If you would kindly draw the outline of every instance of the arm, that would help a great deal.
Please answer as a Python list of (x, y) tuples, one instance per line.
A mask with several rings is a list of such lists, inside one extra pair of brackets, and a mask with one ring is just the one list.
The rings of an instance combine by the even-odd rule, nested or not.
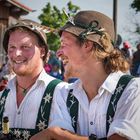
[[(62, 86), (60, 91), (58, 86), (57, 86), (55, 90), (55, 95), (54, 93), (53, 101), (51, 109), (50, 119), (49, 122), (49, 126), (47, 127), (52, 127), (59, 126), (61, 128), (66, 129), (71, 132), (74, 132), (74, 130), (72, 126), (71, 118), (68, 111), (66, 104), (66, 101), (65, 100), (67, 99), (68, 91), (64, 88)], [(60, 83), (59, 85), (62, 84), (64, 83)]]
[[(52, 127), (47, 129), (46, 129), (33, 136), (30, 140), (89, 140), (89, 138), (85, 136), (81, 136), (66, 130), (62, 129), (59, 127)], [(115, 134), (111, 136), (106, 140), (129, 140), (127, 139), (116, 134)]]
[(117, 134), (114, 134), (107, 139), (109, 140), (129, 140), (126, 138), (122, 137)]
[(76, 134), (66, 130), (62, 129), (59, 127), (51, 127), (49, 128), (44, 130), (33, 136), (30, 140), (88, 140), (88, 137), (82, 136), (80, 136)]
[[(119, 101), (117, 105), (117, 109), (112, 123), (111, 122), (110, 128), (108, 134), (109, 140), (114, 140), (118, 139), (115, 137), (120, 137), (121, 139), (121, 136), (124, 137), (127, 139), (139, 139), (140, 137), (140, 130), (139, 132), (140, 126), (140, 118), (139, 120), (140, 112), (140, 101), (139, 103), (140, 97), (140, 80), (139, 78), (135, 78), (131, 80), (129, 84), (126, 88)], [(118, 136), (119, 134), (120, 136)]]

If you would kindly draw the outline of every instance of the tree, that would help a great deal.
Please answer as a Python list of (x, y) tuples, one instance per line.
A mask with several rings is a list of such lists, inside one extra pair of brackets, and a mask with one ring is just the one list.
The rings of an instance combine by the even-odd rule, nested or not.
[(134, 0), (131, 5), (131, 8), (135, 9), (136, 12), (140, 12), (140, 0)]
[[(134, 0), (131, 5), (131, 8), (135, 9), (136, 13), (140, 12), (140, 0)], [(138, 34), (140, 34), (140, 23), (136, 22), (135, 24), (136, 28), (135, 32)]]
[[(66, 10), (65, 8), (62, 8), (62, 10), (60, 10), (55, 6), (52, 7), (50, 3), (46, 3), (48, 4), (42, 9), (43, 13), (38, 17), (41, 22), (41, 24), (57, 30), (65, 24), (67, 20), (68, 20), (66, 15), (64, 14), (63, 10), (67, 11)], [(59, 33), (51, 33), (53, 32), (49, 33), (48, 32), (47, 37), (48, 43), (50, 50), (54, 50), (55, 51), (59, 48), (60, 42), (59, 40), (60, 38), (58, 34)], [(67, 5), (68, 7), (67, 12), (68, 10), (68, 12), (71, 16), (75, 15), (75, 14), (80, 8), (77, 6), (72, 4), (71, 0)]]

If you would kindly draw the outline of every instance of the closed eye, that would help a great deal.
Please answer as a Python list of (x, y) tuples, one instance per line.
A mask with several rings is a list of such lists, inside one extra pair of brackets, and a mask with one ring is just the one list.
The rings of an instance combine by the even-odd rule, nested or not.
[(9, 51), (10, 50), (13, 50), (17, 47), (13, 46), (8, 46)]
[(31, 46), (24, 45), (20, 48), (27, 50), (31, 48)]

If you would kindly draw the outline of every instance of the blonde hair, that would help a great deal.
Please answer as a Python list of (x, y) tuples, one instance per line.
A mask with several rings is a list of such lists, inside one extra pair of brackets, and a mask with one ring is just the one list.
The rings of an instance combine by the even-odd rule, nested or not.
[(112, 44), (111, 39), (110, 41), (110, 36), (106, 33), (104, 33), (101, 37), (99, 41), (100, 45), (98, 43), (94, 43), (94, 47), (93, 48), (95, 57), (101, 61), (103, 62), (104, 68), (107, 74), (110, 74), (108, 73), (119, 71), (119, 70), (123, 72), (127, 72), (129, 70), (130, 66), (126, 59), (124, 57), (119, 49), (114, 47)]

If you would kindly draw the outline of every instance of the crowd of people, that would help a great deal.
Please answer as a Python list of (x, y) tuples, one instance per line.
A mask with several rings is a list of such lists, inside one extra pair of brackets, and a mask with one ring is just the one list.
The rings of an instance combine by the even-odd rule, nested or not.
[(140, 44), (138, 44), (136, 53), (131, 53), (128, 42), (123, 43), (124, 48), (120, 50), (114, 46), (115, 38), (114, 23), (110, 18), (102, 13), (95, 11), (80, 11), (72, 18), (70, 17), (63, 27), (60, 28), (59, 32), (61, 44), (59, 50), (55, 53), (48, 50), (47, 38), (42, 26), (42, 25), (31, 20), (21, 20), (16, 24), (8, 28), (5, 32), (3, 40), (3, 46), (8, 58), (8, 64), (10, 67), (13, 77), (9, 79), (0, 93), (0, 131), (2, 131), (2, 120), (4, 116), (8, 116), (10, 124), (10, 132), (15, 139), (21, 140), (108, 140), (140, 140), (140, 134), (140, 81), (139, 75), (140, 67)]
[(123, 43), (123, 47), (121, 49), (121, 53), (122, 51), (123, 55), (130, 64), (130, 70), (129, 71), (131, 75), (138, 77), (140, 77), (140, 43), (138, 43), (136, 47), (136, 51), (133, 51), (134, 47), (133, 49), (132, 46), (128, 43), (130, 42), (126, 41), (124, 42)]

